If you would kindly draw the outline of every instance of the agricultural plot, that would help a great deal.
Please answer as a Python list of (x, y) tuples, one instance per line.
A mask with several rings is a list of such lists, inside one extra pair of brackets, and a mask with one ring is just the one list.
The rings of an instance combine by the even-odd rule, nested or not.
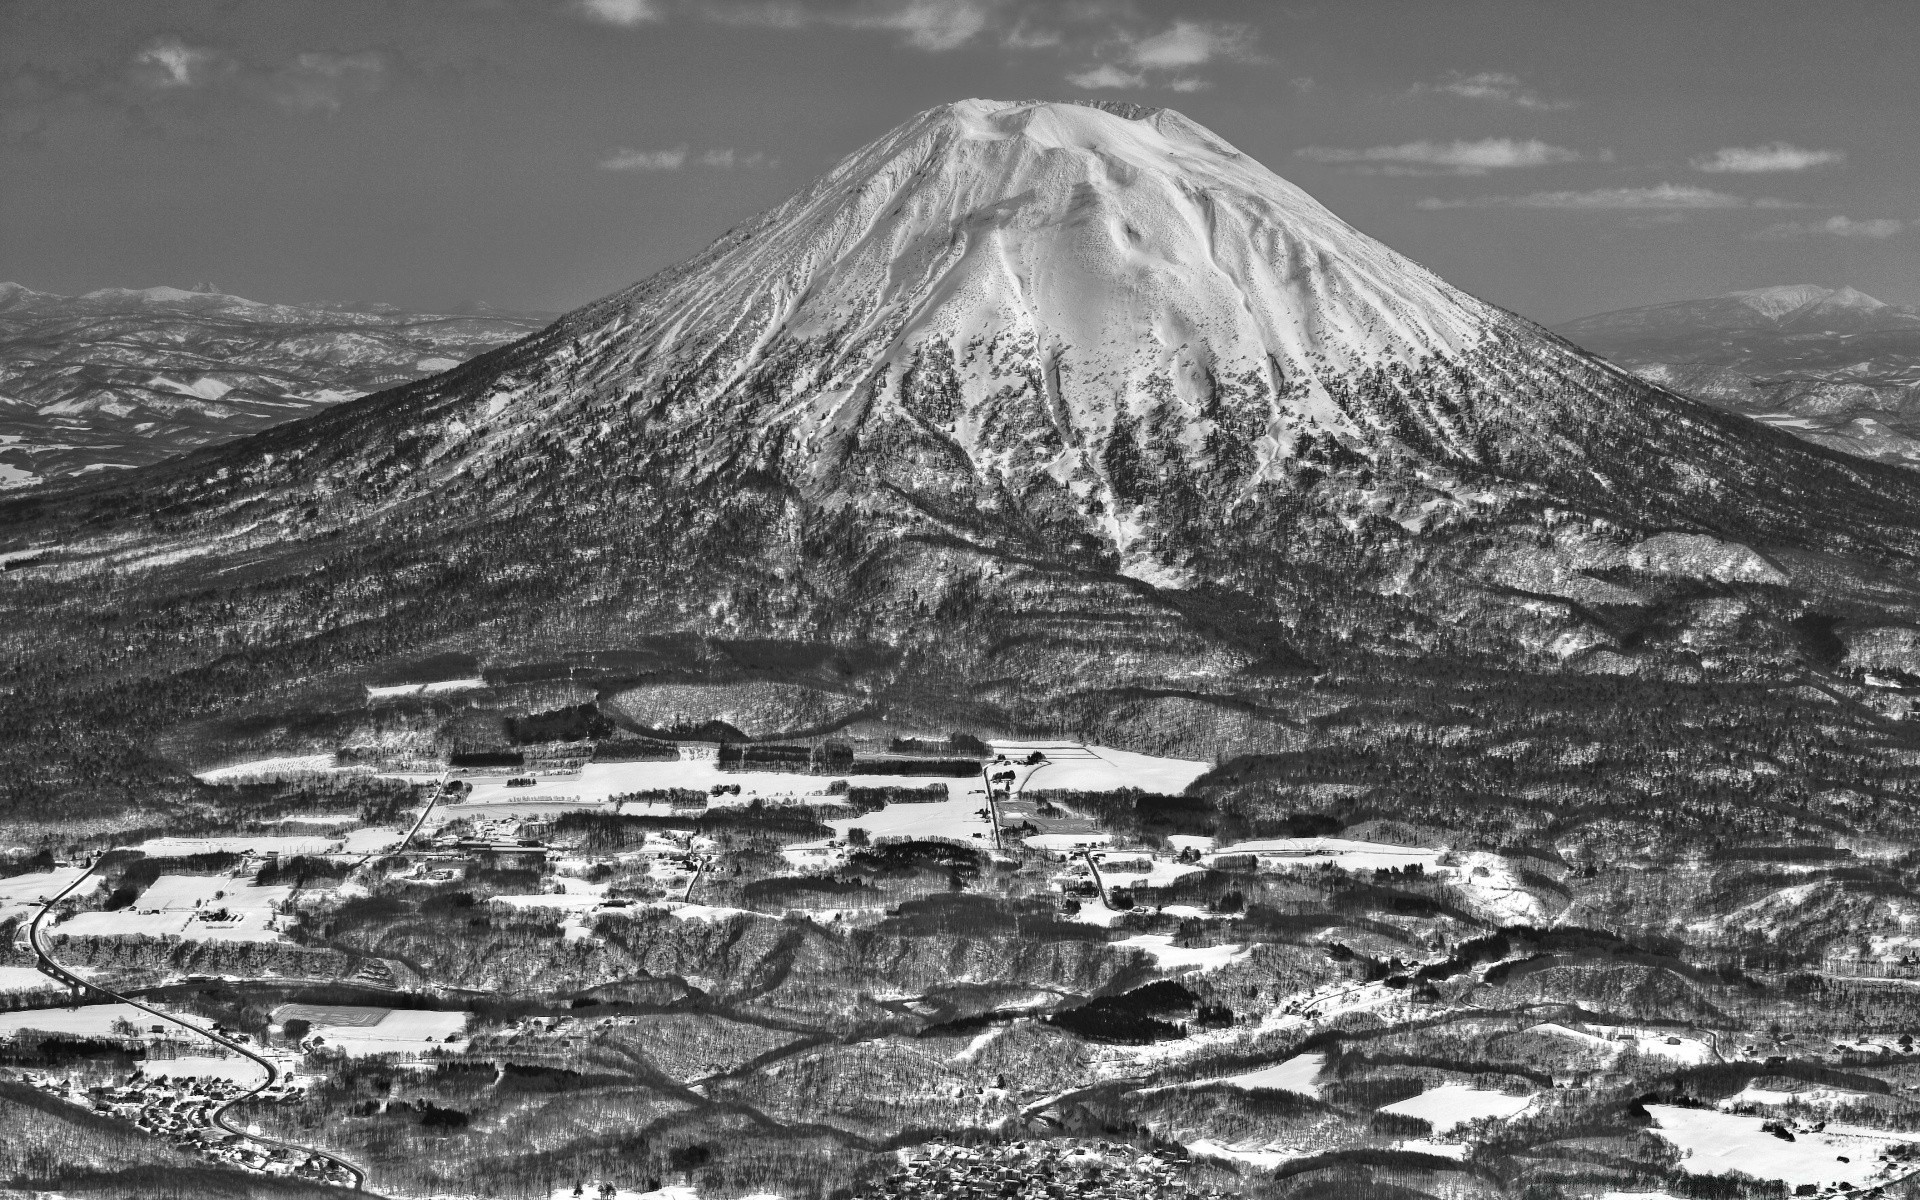
[(279, 927), (280, 912), (295, 890), (287, 885), (252, 886), (225, 876), (163, 875), (142, 893), (134, 906), (120, 910), (81, 912), (52, 928), (58, 937), (175, 937), (187, 940), (277, 942), (287, 940)]
[(350, 1057), (421, 1054), (433, 1050), (457, 1049), (463, 1043), (471, 1014), (461, 1011), (441, 1011), (351, 1006), (293, 1004), (276, 1007), (270, 1016), (282, 1028), (288, 1020), (303, 1020), (310, 1026), (303, 1044), (342, 1052)]
[(1444, 1084), (1424, 1091), (1416, 1096), (1384, 1106), (1381, 1111), (1429, 1121), (1436, 1136), (1444, 1136), (1463, 1124), (1487, 1118), (1511, 1119), (1528, 1110), (1534, 1102), (1531, 1095), (1514, 1095), (1498, 1091), (1478, 1089), (1459, 1084)]
[(1847, 1185), (1854, 1190), (1908, 1171), (1884, 1159), (1889, 1148), (1913, 1139), (1855, 1126), (1829, 1124), (1819, 1132), (1801, 1128), (1788, 1141), (1765, 1129), (1763, 1118), (1667, 1105), (1647, 1105), (1659, 1134), (1683, 1152), (1682, 1168), (1691, 1175), (1714, 1175), (1735, 1171), (1763, 1180), (1776, 1180), (1790, 1187)]

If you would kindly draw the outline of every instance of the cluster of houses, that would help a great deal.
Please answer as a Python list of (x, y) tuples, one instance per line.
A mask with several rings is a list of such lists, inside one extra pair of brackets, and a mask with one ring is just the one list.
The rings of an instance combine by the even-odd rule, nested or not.
[[(148, 1077), (138, 1070), (123, 1084), (82, 1087), (61, 1073), (22, 1072), (22, 1081), (46, 1093), (124, 1121), (183, 1150), (252, 1171), (347, 1186), (355, 1183), (351, 1173), (331, 1159), (296, 1148), (277, 1146), (222, 1129), (213, 1122), (220, 1108), (248, 1090), (227, 1079)], [(302, 1098), (303, 1087), (279, 1081), (254, 1098), (255, 1102), (292, 1103)]]
[(1149, 1152), (1133, 1146), (1078, 1139), (1065, 1139), (968, 1146), (933, 1141), (905, 1155), (902, 1167), (869, 1190), (868, 1195), (893, 1200), (987, 1200), (1200, 1200), (1220, 1193), (1188, 1187), (1176, 1167), (1176, 1159), (1168, 1152)]

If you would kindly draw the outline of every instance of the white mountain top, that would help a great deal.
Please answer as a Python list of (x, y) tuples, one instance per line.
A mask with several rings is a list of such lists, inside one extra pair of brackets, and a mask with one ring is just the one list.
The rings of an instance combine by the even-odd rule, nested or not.
[[(1101, 445), (1122, 422), (1177, 424), (1189, 446), (1205, 437), (1223, 389), (1240, 396), (1238, 418), (1263, 463), (1288, 455), (1299, 436), (1365, 437), (1327, 390), (1368, 370), (1458, 357), (1510, 319), (1339, 220), (1310, 196), (1173, 110), (1108, 110), (1081, 104), (966, 100), (927, 111), (845, 159), (815, 183), (691, 261), (568, 318), (584, 367), (622, 395), (697, 387), (720, 406), (701, 405), (702, 416), (784, 427), (818, 475), (844, 458), (831, 450), (882, 409), (943, 431), (979, 465), (1019, 452), (994, 434), (1010, 426), (1047, 429), (1056, 479), (1087, 470), (1085, 447)], [(566, 389), (528, 385), (516, 391), (564, 406), (582, 380), (570, 374)]]
[(1738, 291), (1725, 294), (1725, 298), (1739, 300), (1754, 310), (1773, 319), (1815, 304), (1833, 308), (1844, 308), (1868, 311), (1886, 308), (1886, 304), (1849, 286), (1836, 289), (1813, 284), (1796, 284)]

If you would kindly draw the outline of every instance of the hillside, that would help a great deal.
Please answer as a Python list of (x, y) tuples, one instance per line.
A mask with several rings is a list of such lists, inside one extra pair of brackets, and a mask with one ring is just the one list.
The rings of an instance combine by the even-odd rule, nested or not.
[(191, 291), (168, 287), (103, 289), (72, 298), (40, 292), (0, 283), (0, 489), (143, 465), (188, 450), (229, 440), (361, 395), (432, 374), (539, 328), (540, 319), (514, 314), (410, 314), (379, 305), (369, 309), (266, 304), (220, 293), (208, 284)]
[(1765, 288), (1600, 314), (1558, 327), (1561, 334), (1646, 379), (1721, 409), (1745, 415), (1844, 453), (1905, 465), (1920, 464), (1920, 309), (1889, 305), (1855, 290), (1804, 284)]

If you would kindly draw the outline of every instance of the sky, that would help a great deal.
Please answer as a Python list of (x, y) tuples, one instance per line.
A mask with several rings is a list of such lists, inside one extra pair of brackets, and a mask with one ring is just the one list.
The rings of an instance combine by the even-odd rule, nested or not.
[(0, 0), (0, 278), (67, 295), (102, 287), (212, 282), (227, 292), (270, 301), (375, 301), (434, 311), (476, 301), (524, 311), (565, 311), (684, 259), (920, 110), (957, 99), (1121, 99), (1177, 108), (1318, 198), (1340, 216), (1473, 293), (1547, 324), (1617, 308), (1787, 283), (1847, 284), (1892, 303), (1920, 304), (1920, 5), (1909, 0), (1298, 0), (139, 0)]

